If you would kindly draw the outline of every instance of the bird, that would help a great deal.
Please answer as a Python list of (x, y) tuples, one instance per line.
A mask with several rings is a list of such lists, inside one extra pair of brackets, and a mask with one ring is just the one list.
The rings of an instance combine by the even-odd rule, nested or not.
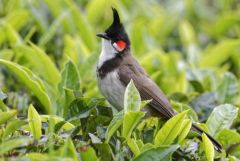
[[(102, 33), (95, 35), (102, 39), (101, 52), (97, 64), (97, 68), (96, 70), (98, 86), (100, 91), (110, 104), (115, 107), (119, 111), (123, 109), (124, 105), (124, 96), (125, 90), (129, 82), (132, 80), (138, 91), (141, 97), (141, 100), (151, 100), (151, 102), (147, 104), (148, 105), (142, 109), (146, 112), (146, 115), (156, 117), (161, 117), (167, 120), (171, 118), (177, 114), (170, 104), (166, 96), (158, 86), (149, 76), (143, 68), (133, 56), (131, 52), (131, 43), (127, 33), (123, 25), (120, 20), (119, 14), (115, 8), (112, 8), (113, 16), (113, 21), (111, 25)], [(217, 141), (210, 135), (204, 131), (198, 126), (196, 124), (192, 124), (192, 130), (200, 134), (205, 133), (211, 141), (218, 152), (222, 152), (223, 150), (221, 144)]]

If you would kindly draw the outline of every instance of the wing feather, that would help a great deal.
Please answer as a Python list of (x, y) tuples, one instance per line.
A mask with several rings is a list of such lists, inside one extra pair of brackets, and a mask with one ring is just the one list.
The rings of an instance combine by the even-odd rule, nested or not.
[(153, 100), (147, 105), (153, 108), (160, 113), (160, 115), (167, 119), (168, 119), (175, 115), (176, 114), (174, 110), (172, 108), (168, 100), (164, 94), (154, 82), (150, 79), (146, 73), (137, 62), (131, 56), (130, 58), (126, 59), (124, 64), (122, 64), (118, 71), (119, 76), (121, 81), (126, 87), (129, 82), (132, 79), (141, 96), (142, 100)]

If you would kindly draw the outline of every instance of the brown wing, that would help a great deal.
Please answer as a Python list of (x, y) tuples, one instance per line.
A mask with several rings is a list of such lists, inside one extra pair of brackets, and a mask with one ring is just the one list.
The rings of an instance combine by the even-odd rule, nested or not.
[(135, 59), (130, 56), (123, 61), (124, 63), (121, 64), (118, 72), (121, 82), (126, 86), (129, 82), (132, 79), (139, 92), (142, 99), (143, 100), (152, 100), (149, 104), (150, 108), (152, 108), (156, 111), (160, 113), (160, 115), (167, 119), (171, 118), (175, 113), (166, 97), (156, 84), (152, 81), (141, 67)]

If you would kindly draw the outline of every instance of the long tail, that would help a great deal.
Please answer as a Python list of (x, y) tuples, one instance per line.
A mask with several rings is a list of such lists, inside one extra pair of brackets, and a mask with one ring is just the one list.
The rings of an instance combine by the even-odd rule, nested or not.
[(200, 134), (205, 133), (210, 140), (213, 144), (216, 150), (221, 153), (222, 151), (223, 153), (223, 148), (221, 144), (217, 141), (210, 135), (201, 129), (201, 128), (194, 124), (192, 124), (192, 130)]

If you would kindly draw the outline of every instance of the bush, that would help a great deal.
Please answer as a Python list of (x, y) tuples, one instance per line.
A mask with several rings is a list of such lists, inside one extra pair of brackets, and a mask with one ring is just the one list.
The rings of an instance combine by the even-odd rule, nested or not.
[[(239, 131), (240, 119), (238, 110), (240, 103), (239, 84), (240, 78), (240, 48), (239, 5), (236, 1), (214, 0), (156, 1), (141, 1), (77, 0), (46, 0), (42, 1), (6, 0), (0, 0), (0, 80), (1, 84), (0, 99), (0, 155), (2, 159), (19, 160), (80, 160), (85, 161), (132, 160), (136, 161), (161, 160), (224, 160), (236, 161), (240, 159), (240, 136)], [(172, 107), (180, 113), (167, 121), (157, 118), (146, 118), (144, 113), (140, 109), (149, 102), (141, 101), (138, 92), (133, 83), (129, 84), (125, 96), (124, 110), (119, 112), (110, 106), (102, 97), (97, 88), (95, 72), (96, 64), (100, 51), (100, 41), (95, 37), (96, 33), (100, 32), (106, 29), (112, 20), (111, 6), (116, 6), (132, 42), (131, 48), (136, 58), (154, 80), (169, 97)], [(191, 124), (201, 122), (199, 126), (209, 133), (221, 143), (228, 154), (214, 151), (213, 146), (204, 133), (200, 136), (190, 132)]]

